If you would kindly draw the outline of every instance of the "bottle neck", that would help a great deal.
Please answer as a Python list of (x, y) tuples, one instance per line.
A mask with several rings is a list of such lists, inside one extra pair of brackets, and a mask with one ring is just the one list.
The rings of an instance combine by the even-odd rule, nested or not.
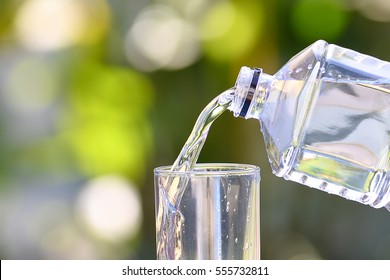
[(263, 73), (261, 68), (256, 68), (242, 67), (238, 76), (234, 89), (234, 95), (232, 103), (228, 109), (232, 111), (235, 117), (251, 118), (255, 118), (259, 119), (263, 104), (266, 98), (269, 86), (273, 76)]

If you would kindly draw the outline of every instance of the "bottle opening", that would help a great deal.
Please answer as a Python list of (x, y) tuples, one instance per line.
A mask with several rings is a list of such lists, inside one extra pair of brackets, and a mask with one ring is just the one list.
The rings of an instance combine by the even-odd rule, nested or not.
[(253, 70), (253, 74), (246, 97), (243, 103), (243, 105), (239, 114), (239, 116), (245, 118), (248, 112), (248, 110), (253, 99), (254, 94), (259, 80), (260, 75), (262, 71), (258, 68), (254, 68)]
[(262, 73), (262, 69), (258, 68), (251, 68), (243, 66), (240, 71), (235, 85), (235, 95), (233, 101), (231, 110), (232, 110), (235, 117), (241, 117), (245, 118), (248, 112), (256, 90), (259, 80), (260, 76)]

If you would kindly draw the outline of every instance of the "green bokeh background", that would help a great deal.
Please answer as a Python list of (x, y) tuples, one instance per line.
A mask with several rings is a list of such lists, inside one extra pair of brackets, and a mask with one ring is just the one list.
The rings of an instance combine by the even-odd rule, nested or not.
[[(316, 40), (321, 39), (390, 61), (390, 3), (384, 0), (239, 0), (152, 0), (1, 0), (0, 5), (0, 170), (0, 259), (155, 259), (155, 249), (153, 167), (172, 164), (189, 134), (199, 113), (215, 96), (233, 85), (241, 65), (261, 67), (266, 73), (273, 74), (292, 56)], [(271, 172), (257, 121), (234, 118), (228, 111), (214, 123), (200, 157), (199, 162), (233, 162), (254, 164), (261, 166), (261, 242), (263, 259), (390, 259), (390, 213), (383, 209), (375, 209), (277, 178)], [(85, 205), (93, 205), (94, 216), (88, 216)], [(117, 193), (104, 192), (112, 187)]]

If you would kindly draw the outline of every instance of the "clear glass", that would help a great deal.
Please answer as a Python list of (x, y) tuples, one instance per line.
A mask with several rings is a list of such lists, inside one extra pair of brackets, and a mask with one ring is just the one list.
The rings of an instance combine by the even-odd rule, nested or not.
[[(262, 73), (254, 86), (247, 68), (243, 70), (236, 85), (239, 97), (245, 95), (240, 91), (248, 91), (250, 83), (254, 92), (246, 118), (256, 118), (260, 121), (270, 163), (273, 171), (276, 175), (352, 200), (378, 208), (384, 206), (390, 210), (389, 136), (390, 126), (390, 63), (385, 61), (322, 41), (318, 41), (295, 56), (273, 76)], [(235, 115), (239, 115), (240, 108), (232, 106)]]
[[(200, 259), (205, 260), (260, 259), (260, 170), (258, 166), (239, 164), (197, 164), (191, 171), (171, 171), (171, 166), (159, 167), (154, 170), (155, 188), (156, 218), (157, 259), (176, 259), (191, 260)], [(184, 185), (184, 192), (177, 207), (173, 206), (167, 196), (167, 182), (179, 182)]]

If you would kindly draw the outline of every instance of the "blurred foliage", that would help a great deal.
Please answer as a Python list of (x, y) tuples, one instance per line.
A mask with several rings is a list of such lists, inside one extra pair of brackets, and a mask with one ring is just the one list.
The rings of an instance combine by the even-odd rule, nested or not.
[(201, 23), (200, 29), (200, 33), (203, 43), (204, 53), (212, 59), (223, 61), (229, 60), (230, 61), (238, 58), (253, 48), (261, 34), (264, 17), (263, 4), (252, 1), (231, 1), (217, 1), (217, 3), (205, 12), (204, 18)]
[(145, 169), (147, 157), (152, 148), (151, 129), (145, 114), (150, 110), (153, 98), (153, 89), (150, 81), (142, 75), (129, 69), (93, 63), (85, 62), (79, 67), (73, 69), (70, 82), (72, 86), (69, 93), (69, 107), (64, 118), (64, 126), (69, 132), (68, 138), (81, 169), (86, 175), (93, 176), (113, 172), (119, 172), (126, 175), (139, 182), (145, 175)]
[[(318, 39), (318, 34), (321, 34), (321, 38), (332, 41), (338, 38), (344, 31), (347, 25), (349, 14), (344, 11), (342, 3), (340, 1), (320, 0), (315, 1), (309, 0), (300, 0), (294, 4), (291, 14), (291, 22), (295, 32), (301, 39), (309, 43)], [(330, 20), (331, 20), (331, 24), (325, 24)]]
[[(279, 0), (275, 1), (239, 0), (148, 0), (1, 0), (0, 5), (0, 150), (2, 157), (0, 168), (0, 259), (92, 259), (155, 258), (153, 167), (170, 164), (175, 160), (199, 113), (212, 98), (234, 84), (239, 68), (244, 65), (260, 67), (272, 75), (293, 55), (317, 39), (322, 39), (389, 61), (390, 29), (390, 3), (384, 0)], [(256, 164), (262, 167), (261, 227), (263, 259), (389, 259), (390, 233), (389, 214), (383, 209), (378, 210), (288, 182), (271, 174), (257, 121), (238, 120), (228, 113), (215, 122), (198, 161), (206, 162), (239, 162)]]

